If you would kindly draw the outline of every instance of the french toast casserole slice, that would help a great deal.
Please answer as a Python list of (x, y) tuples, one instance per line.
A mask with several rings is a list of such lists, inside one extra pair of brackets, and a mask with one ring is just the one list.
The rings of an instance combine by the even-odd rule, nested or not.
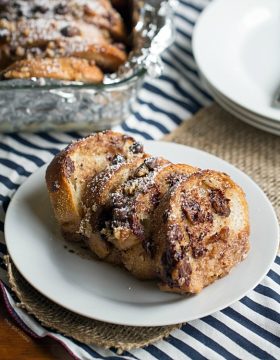
[(174, 186), (166, 195), (154, 214), (153, 223), (153, 241), (155, 265), (161, 281), (160, 286), (162, 290), (183, 293), (196, 293), (217, 279), (226, 275), (232, 267), (245, 258), (249, 249), (249, 244), (248, 240), (249, 234), (248, 209), (244, 194), (240, 187), (227, 175), (216, 171), (205, 170), (196, 173)]
[(46, 173), (46, 179), (47, 185), (55, 215), (64, 237), (69, 239), (80, 240), (82, 235), (79, 232), (81, 220), (84, 213), (84, 209), (82, 200), (86, 186), (90, 179), (106, 168), (111, 162), (116, 155), (120, 155), (127, 159), (134, 156), (137, 152), (142, 153), (143, 149), (132, 137), (108, 130), (108, 131), (97, 133), (89, 136), (83, 139), (72, 143), (65, 149), (60, 152), (52, 161), (48, 167)]

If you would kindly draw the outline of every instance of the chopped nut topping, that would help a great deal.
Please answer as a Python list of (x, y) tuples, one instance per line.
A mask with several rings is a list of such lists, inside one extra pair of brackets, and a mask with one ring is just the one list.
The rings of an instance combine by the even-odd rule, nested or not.
[(124, 189), (124, 193), (128, 195), (134, 195), (137, 189), (137, 182), (135, 181), (128, 181), (125, 185)]
[(146, 176), (149, 172), (149, 170), (145, 163), (141, 164), (138, 168), (135, 173), (135, 176), (142, 177)]

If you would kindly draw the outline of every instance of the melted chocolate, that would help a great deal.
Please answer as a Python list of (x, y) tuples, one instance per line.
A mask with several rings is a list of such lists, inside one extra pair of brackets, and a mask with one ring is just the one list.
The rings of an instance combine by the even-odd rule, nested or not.
[(209, 196), (210, 198), (210, 200), (212, 207), (217, 214), (221, 216), (227, 217), (229, 216), (231, 211), (230, 208), (229, 203), (230, 201), (231, 200), (226, 198), (221, 190), (217, 189), (213, 190), (212, 189)]

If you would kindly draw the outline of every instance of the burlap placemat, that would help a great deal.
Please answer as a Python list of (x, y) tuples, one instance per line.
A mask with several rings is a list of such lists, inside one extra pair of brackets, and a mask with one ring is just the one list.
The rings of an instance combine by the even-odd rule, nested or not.
[(216, 104), (214, 104), (209, 107), (203, 109), (199, 112), (191, 119), (185, 122), (172, 133), (165, 137), (164, 140), (171, 141), (179, 143), (200, 149), (215, 155), (225, 160), (239, 168), (252, 178), (263, 190), (267, 195), (274, 207), (279, 220), (280, 218), (280, 137), (264, 132), (242, 122)]
[[(280, 137), (275, 136), (256, 129), (238, 120), (215, 104), (202, 110), (190, 120), (185, 122), (171, 134), (166, 136), (164, 140), (173, 141), (204, 150), (218, 156), (235, 165), (254, 179), (262, 188), (268, 196), (274, 206), (279, 219), (280, 217), (280, 198), (279, 194), (280, 184)], [(18, 305), (37, 318), (43, 325), (56, 330), (79, 341), (89, 344), (97, 345), (106, 348), (114, 347), (120, 352), (134, 348), (142, 347), (168, 336), (171, 331), (180, 327), (181, 325), (158, 327), (132, 327), (109, 324), (84, 317), (67, 310), (49, 300), (33, 288), (19, 273), (6, 256), (10, 284), (19, 301)]]
[(168, 336), (174, 330), (180, 328), (182, 324), (157, 327), (137, 327), (116, 325), (95, 320), (74, 313), (56, 304), (44, 296), (36, 290), (24, 279), (10, 260), (9, 256), (5, 256), (5, 261), (7, 266), (9, 283), (18, 300), (17, 306), (22, 308), (35, 317), (42, 325), (60, 332), (60, 333), (84, 343), (92, 345), (100, 346), (106, 349), (115, 347), (120, 355), (123, 351), (146, 346)]

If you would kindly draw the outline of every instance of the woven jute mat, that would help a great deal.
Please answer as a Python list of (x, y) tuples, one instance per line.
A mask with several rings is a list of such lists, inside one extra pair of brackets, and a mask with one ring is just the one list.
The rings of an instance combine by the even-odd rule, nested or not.
[[(218, 156), (233, 164), (253, 178), (266, 193), (274, 206), (279, 219), (280, 217), (280, 137), (274, 136), (256, 129), (238, 120), (215, 104), (202, 110), (192, 119), (185, 122), (171, 134), (167, 136), (164, 140), (172, 141), (198, 148)], [(100, 346), (107, 348), (114, 347), (120, 352), (134, 348), (142, 347), (168, 336), (174, 330), (182, 325), (158, 327), (132, 327), (115, 325), (94, 320), (76, 314), (54, 303), (35, 290), (20, 274), (10, 260), (6, 257), (10, 284), (19, 301), (18, 305), (37, 318), (41, 324), (84, 343)]]
[(168, 336), (174, 330), (180, 328), (182, 324), (168, 326), (154, 327), (137, 327), (116, 325), (95, 320), (74, 313), (56, 304), (44, 296), (32, 287), (21, 275), (13, 264), (7, 255), (5, 261), (7, 266), (9, 283), (18, 300), (17, 306), (24, 309), (30, 314), (34, 316), (42, 325), (55, 330), (66, 336), (71, 337), (83, 343), (99, 346), (106, 349), (115, 347), (120, 355), (123, 351), (146, 346)]

